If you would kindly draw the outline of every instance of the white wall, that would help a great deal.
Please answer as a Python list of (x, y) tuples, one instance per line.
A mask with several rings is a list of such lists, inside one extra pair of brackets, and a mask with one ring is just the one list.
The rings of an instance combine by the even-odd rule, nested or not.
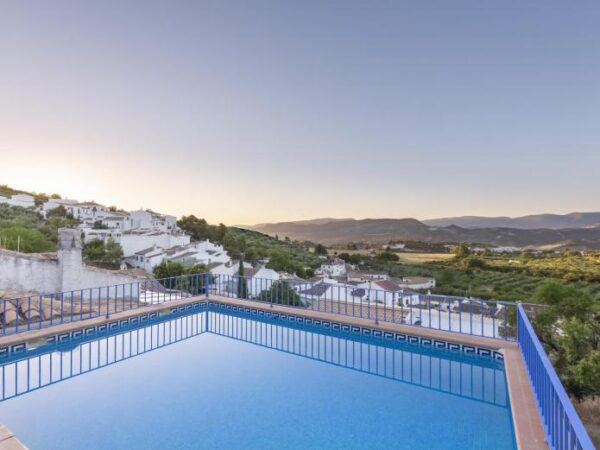
[(118, 240), (122, 248), (124, 256), (128, 257), (139, 251), (155, 246), (160, 247), (164, 249), (168, 249), (178, 245), (186, 245), (190, 243), (190, 236), (186, 235), (174, 235), (166, 233), (154, 234), (156, 233), (140, 234), (123, 233)]
[(5, 250), (0, 250), (0, 289), (8, 289), (18, 291), (27, 292), (31, 291), (48, 293), (60, 291), (61, 283), (59, 273), (59, 264), (57, 258), (49, 259), (45, 257), (36, 255), (31, 255)]
[[(55, 256), (51, 257), (44, 255), (26, 254), (4, 250), (0, 250), (0, 289), (8, 289), (26, 292), (53, 293), (95, 287), (136, 282), (140, 279), (118, 271), (111, 271), (83, 265), (82, 260), (80, 231), (76, 229), (60, 229), (59, 234), (59, 250)], [(110, 291), (110, 296), (114, 297), (114, 292)]]
[(10, 199), (5, 197), (0, 197), (0, 203), (4, 203), (13, 206), (17, 206), (26, 208), (35, 207), (35, 202), (33, 197), (29, 195), (25, 194), (15, 194), (17, 195), (12, 195)]

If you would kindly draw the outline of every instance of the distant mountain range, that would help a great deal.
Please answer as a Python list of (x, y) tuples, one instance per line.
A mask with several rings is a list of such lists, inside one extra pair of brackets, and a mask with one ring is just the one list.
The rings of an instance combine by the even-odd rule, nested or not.
[[(600, 249), (600, 225), (592, 225), (585, 218), (580, 227), (554, 229), (548, 228), (524, 228), (493, 226), (482, 228), (468, 228), (452, 224), (447, 226), (431, 225), (432, 221), (422, 222), (415, 219), (320, 219), (304, 221), (263, 224), (246, 227), (267, 234), (299, 240), (305, 240), (327, 244), (340, 244), (350, 242), (362, 242), (374, 244), (409, 240), (431, 242), (467, 242), (502, 246), (559, 248), (564, 247)], [(585, 213), (582, 215), (595, 214), (600, 215), (600, 213)], [(453, 219), (438, 219), (441, 221)], [(490, 218), (491, 224), (494, 219)]]
[(497, 228), (501, 227), (506, 228), (531, 229), (549, 229), (580, 228), (600, 225), (600, 212), (589, 212), (583, 213), (575, 212), (563, 215), (553, 214), (544, 214), (530, 215), (518, 217), (494, 217), (466, 216), (425, 220), (421, 221), (426, 225), (446, 227), (445, 226), (455, 225), (464, 228)]

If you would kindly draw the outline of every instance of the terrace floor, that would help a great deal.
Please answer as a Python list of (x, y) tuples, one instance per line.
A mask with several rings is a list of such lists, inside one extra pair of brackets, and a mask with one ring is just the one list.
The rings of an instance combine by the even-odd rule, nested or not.
[[(467, 335), (408, 325), (381, 322), (377, 323), (373, 320), (334, 314), (327, 312), (303, 309), (210, 295), (209, 300), (220, 303), (254, 308), (300, 316), (330, 320), (334, 317), (337, 322), (364, 327), (377, 328), (385, 331), (400, 332), (412, 335), (438, 339), (450, 342), (477, 346), (502, 351), (504, 355), (504, 361), (516, 439), (518, 448), (528, 450), (547, 449), (544, 430), (531, 386), (519, 348), (516, 342)], [(104, 316), (85, 320), (62, 324), (50, 327), (2, 337), (0, 339), (0, 347), (25, 342), (36, 341), (49, 336), (138, 315), (142, 313), (169, 310), (176, 304), (180, 306), (207, 299), (203, 296), (178, 299), (174, 302), (170, 302), (117, 312), (111, 315), (108, 319)], [(24, 448), (20, 442), (4, 427), (0, 425), (0, 450)]]

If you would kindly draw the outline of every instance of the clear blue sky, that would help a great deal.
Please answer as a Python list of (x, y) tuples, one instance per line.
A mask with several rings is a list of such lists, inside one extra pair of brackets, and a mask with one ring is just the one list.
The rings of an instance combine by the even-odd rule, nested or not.
[(358, 2), (290, 1), (268, 2), (246, 0), (237, 2), (3, 1), (0, 6), (0, 181), (25, 189), (55, 191), (80, 199), (91, 199), (128, 208), (149, 207), (177, 214), (192, 213), (229, 224), (323, 217), (435, 217), (466, 214), (499, 215), (600, 210), (600, 4), (596, 2), (462, 1)]

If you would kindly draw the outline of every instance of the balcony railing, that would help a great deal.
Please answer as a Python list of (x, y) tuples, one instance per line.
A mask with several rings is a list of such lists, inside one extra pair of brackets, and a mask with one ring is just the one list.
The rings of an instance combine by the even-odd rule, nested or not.
[(518, 342), (522, 353), (546, 432), (548, 443), (552, 449), (561, 450), (566, 449), (571, 450), (591, 450), (595, 448), (580, 419), (574, 408), (529, 320), (522, 305), (518, 303)]
[(516, 303), (420, 293), (408, 290), (403, 290), (394, 292), (376, 289), (340, 284), (313, 283), (294, 280), (274, 280), (222, 275), (211, 275), (210, 292), (216, 295), (244, 300), (251, 302), (259, 302), (321, 312), (373, 320), (377, 322), (384, 322), (404, 324), (451, 332), (499, 339), (516, 340)]
[(0, 335), (8, 335), (103, 316), (153, 305), (175, 302), (190, 297), (213, 295), (237, 299), (248, 303), (276, 305), (390, 323), (394, 323), (503, 340), (517, 340), (523, 356), (547, 434), (547, 441), (553, 449), (594, 449), (593, 445), (572, 405), (521, 304), (516, 303), (419, 293), (407, 290), (394, 292), (341, 284), (337, 285), (296, 280), (275, 280), (200, 273), (154, 280), (145, 280), (124, 284), (96, 287), (52, 294), (43, 294), (0, 301)]
[(257, 302), (373, 320), (377, 322), (397, 323), (451, 332), (499, 339), (516, 340), (516, 303), (418, 293), (409, 290), (393, 292), (341, 284), (337, 285), (290, 280), (273, 280), (201, 273), (155, 280), (142, 280), (131, 283), (82, 289), (65, 292), (1, 300), (0, 306), (0, 335), (13, 334), (96, 317), (109, 316), (115, 313), (147, 306), (175, 301), (194, 296), (212, 294), (252, 302)]
[(207, 284), (210, 274), (191, 274), (161, 279), (150, 279), (122, 284), (81, 289), (57, 293), (35, 295), (11, 299), (1, 299), (0, 304), (0, 335), (14, 334), (97, 317), (108, 317), (112, 314), (158, 304), (165, 303), (208, 293)]

